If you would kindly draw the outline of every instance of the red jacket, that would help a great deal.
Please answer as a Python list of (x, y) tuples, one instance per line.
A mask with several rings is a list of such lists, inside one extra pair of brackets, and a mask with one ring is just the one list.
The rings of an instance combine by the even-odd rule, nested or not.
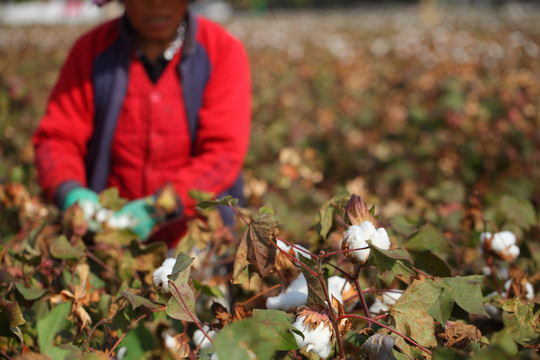
[[(140, 61), (135, 55), (135, 48), (122, 34), (123, 20), (118, 19), (105, 23), (81, 37), (73, 46), (50, 97), (45, 114), (33, 137), (39, 183), (48, 199), (61, 206), (67, 192), (77, 186), (86, 186), (98, 192), (109, 186), (117, 186), (121, 196), (131, 200), (155, 193), (169, 180), (173, 183), (182, 203), (185, 215), (193, 214), (194, 202), (187, 193), (193, 189), (219, 194), (230, 188), (238, 177), (248, 148), (250, 129), (250, 83), (248, 57), (241, 43), (219, 26), (203, 18), (190, 16), (183, 50), (173, 58), (155, 85), (150, 81)], [(96, 80), (96, 66), (105, 53), (112, 51), (113, 62), (119, 57), (114, 47), (128, 48), (125, 62), (127, 87), (121, 90), (97, 89)], [(118, 114), (101, 105), (97, 106), (96, 101), (114, 101), (114, 96), (119, 97)], [(110, 95), (102, 95), (108, 90)]]

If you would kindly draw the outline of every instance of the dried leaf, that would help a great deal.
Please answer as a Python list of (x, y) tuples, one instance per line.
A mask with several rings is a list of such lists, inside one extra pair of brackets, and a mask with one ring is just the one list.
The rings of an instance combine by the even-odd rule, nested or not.
[(444, 343), (444, 347), (450, 347), (465, 350), (471, 343), (478, 342), (482, 336), (481, 331), (475, 326), (466, 324), (459, 322), (447, 321), (446, 323), (444, 332), (438, 333), (437, 335)]
[(275, 261), (276, 253), (275, 243), (278, 235), (277, 221), (274, 215), (265, 213), (259, 215), (255, 221), (249, 224), (247, 231), (246, 242), (247, 240), (247, 257), (253, 270), (263, 278), (267, 276), (273, 269)]

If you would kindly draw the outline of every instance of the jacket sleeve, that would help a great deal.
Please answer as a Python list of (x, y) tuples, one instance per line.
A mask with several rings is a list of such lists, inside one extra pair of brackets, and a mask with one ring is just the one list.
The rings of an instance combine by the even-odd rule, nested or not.
[(232, 186), (240, 174), (249, 145), (251, 113), (251, 90), (250, 71), (248, 57), (242, 44), (232, 37), (228, 37), (220, 43), (213, 61), (211, 56), (211, 71), (209, 80), (203, 94), (202, 106), (199, 111), (199, 118), (194, 155), (186, 166), (179, 169), (173, 182), (181, 200), (186, 214), (190, 214), (196, 202), (189, 195), (189, 191), (193, 189), (211, 193), (217, 196)]
[(32, 140), (35, 152), (35, 162), (39, 183), (47, 199), (55, 202), (59, 207), (64, 196), (59, 196), (62, 189), (64, 193), (75, 186), (86, 186), (85, 158), (87, 154), (87, 143), (93, 131), (93, 116), (94, 110), (91, 79), (91, 57), (88, 53), (88, 47), (80, 39), (72, 48), (60, 72), (59, 77), (48, 101), (45, 114), (33, 135)]

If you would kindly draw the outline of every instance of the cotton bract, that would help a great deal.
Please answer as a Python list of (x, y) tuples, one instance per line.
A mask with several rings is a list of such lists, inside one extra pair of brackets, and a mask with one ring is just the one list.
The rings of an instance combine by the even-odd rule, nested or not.
[(332, 349), (332, 338), (331, 325), (321, 321), (314, 329), (309, 322), (306, 325), (306, 316), (299, 316), (296, 320), (293, 326), (301, 332), (304, 336), (304, 338), (293, 332), (298, 346), (305, 349), (307, 352), (311, 351), (319, 355), (320, 357), (325, 358), (329, 355)]
[(347, 257), (356, 262), (365, 263), (369, 257), (370, 251), (367, 240), (371, 240), (373, 245), (381, 249), (386, 250), (390, 249), (390, 241), (386, 230), (383, 228), (376, 229), (374, 225), (369, 221), (365, 221), (358, 225), (353, 225), (348, 228), (342, 240), (341, 245), (342, 249), (361, 249), (346, 253)]
[(155, 270), (153, 274), (153, 280), (156, 287), (162, 286), (162, 291), (168, 293), (170, 292), (168, 280), (167, 276), (171, 274), (173, 270), (176, 260), (175, 258), (168, 258), (163, 262), (162, 266)]

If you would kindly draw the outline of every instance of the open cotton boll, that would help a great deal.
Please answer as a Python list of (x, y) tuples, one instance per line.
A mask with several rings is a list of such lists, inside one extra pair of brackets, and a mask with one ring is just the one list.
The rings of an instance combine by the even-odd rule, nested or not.
[(397, 302), (403, 293), (402, 291), (387, 291), (382, 294), (382, 299), (376, 298), (372, 305), (369, 308), (369, 312), (377, 314), (382, 313), (387, 311), (392, 306)]
[(168, 277), (167, 276), (171, 274), (173, 270), (176, 260), (175, 258), (168, 258), (163, 262), (162, 266), (156, 269), (153, 274), (153, 280), (156, 287), (162, 286), (162, 291), (167, 293), (170, 292), (168, 281)]
[(127, 215), (124, 215), (120, 216), (112, 216), (112, 217), (108, 219), (107, 224), (110, 228), (117, 229), (123, 229), (130, 228), (132, 225), (132, 219)]
[(100, 205), (95, 203), (95, 202), (88, 200), (81, 200), (83, 201), (79, 201), (79, 205), (81, 208), (83, 212), (85, 220), (86, 219), (91, 219), (101, 207)]
[[(296, 248), (293, 247), (286, 244), (286, 243), (279, 239), (277, 239), (276, 244), (278, 248), (288, 253), (291, 249), (293, 249), (296, 259), (300, 260), (299, 255), (297, 254), (301, 253), (303, 257), (305, 257), (309, 259), (311, 259), (311, 255), (310, 255), (308, 250), (302, 246), (300, 245), (296, 245), (295, 244)], [(297, 249), (301, 249), (305, 251), (302, 251)], [(278, 252), (279, 254), (279, 250), (275, 250)]]
[(99, 222), (104, 223), (106, 222), (114, 216), (114, 211), (113, 211), (109, 209), (105, 209), (101, 208), (102, 209), (97, 210), (95, 214), (95, 219)]
[[(193, 341), (195, 345), (200, 347), (201, 348), (208, 348), (212, 347), (212, 344), (208, 338), (204, 334), (200, 329), (199, 329), (194, 332), (193, 337)], [(217, 333), (217, 331), (213, 330), (210, 329), (208, 325), (204, 325), (203, 328), (210, 338), (213, 338)]]
[(486, 248), (496, 254), (500, 259), (505, 260), (513, 260), (518, 257), (520, 252), (519, 248), (516, 244), (516, 237), (512, 232), (508, 231), (504, 231), (493, 234), (486, 232), (481, 233), (479, 238), (481, 245), (481, 249)]
[(266, 305), (267, 309), (277, 309), (287, 311), (292, 308), (296, 308), (306, 304), (308, 297), (308, 289), (306, 280), (303, 274), (301, 272), (296, 279), (292, 281), (285, 291), (281, 293), (277, 296), (267, 298)]
[(306, 325), (306, 316), (301, 316), (296, 319), (293, 326), (297, 329), (304, 335), (304, 338), (293, 332), (295, 338), (300, 349), (304, 347), (307, 352), (311, 351), (319, 355), (320, 357), (325, 358), (329, 355), (332, 349), (332, 338), (331, 325), (321, 321), (317, 327), (313, 328), (309, 322)]
[(358, 225), (352, 225), (347, 230), (341, 244), (342, 249), (362, 249), (346, 253), (346, 255), (353, 260), (363, 263), (367, 261), (370, 251), (367, 240), (371, 240), (373, 245), (381, 249), (386, 250), (390, 249), (390, 241), (386, 230), (383, 228), (376, 229), (374, 225), (369, 221), (365, 221)]
[(343, 298), (342, 293), (348, 291), (351, 287), (350, 283), (344, 278), (337, 276), (333, 276), (328, 279), (328, 287), (330, 298), (331, 300), (333, 295), (342, 305), (343, 303)]
[[(524, 294), (525, 296), (528, 300), (532, 300), (535, 296), (534, 289), (531, 283), (527, 281), (526, 283), (525, 281), (525, 289), (524, 289), (526, 293)], [(510, 288), (512, 282), (511, 278), (510, 280), (506, 281), (504, 285), (505, 292), (502, 293), (502, 297), (506, 299), (506, 295)]]

